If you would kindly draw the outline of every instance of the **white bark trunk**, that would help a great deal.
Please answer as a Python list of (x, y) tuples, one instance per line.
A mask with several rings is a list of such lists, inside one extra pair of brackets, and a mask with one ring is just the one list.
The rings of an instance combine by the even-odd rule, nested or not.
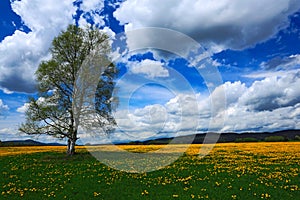
[(67, 154), (69, 155), (73, 155), (75, 152), (75, 146), (76, 140), (68, 139)]

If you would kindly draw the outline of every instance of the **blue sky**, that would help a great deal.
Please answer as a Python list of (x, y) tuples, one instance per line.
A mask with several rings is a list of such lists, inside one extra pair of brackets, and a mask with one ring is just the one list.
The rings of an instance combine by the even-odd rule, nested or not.
[[(116, 132), (110, 138), (117, 141), (163, 137), (209, 131), (227, 132), (264, 131), (274, 131), (288, 129), (300, 129), (300, 2), (296, 0), (258, 0), (222, 0), (218, 1), (170, 0), (161, 1), (157, 0), (131, 0), (123, 1), (119, 0), (105, 1), (93, 0), (67, 1), (51, 0), (24, 0), (16, 1), (2, 0), (0, 4), (0, 109), (2, 115), (0, 119), (0, 140), (22, 139), (30, 138), (17, 132), (18, 125), (24, 120), (24, 113), (28, 96), (36, 94), (34, 73), (40, 62), (50, 58), (49, 49), (52, 39), (70, 24), (76, 24), (82, 27), (92, 23), (109, 35), (113, 44), (114, 55), (119, 55), (115, 61), (122, 71), (117, 82), (119, 90), (116, 94), (120, 99), (120, 104), (114, 113), (119, 126)], [(34, 139), (52, 142), (50, 137), (42, 136)], [(154, 48), (163, 46), (165, 50)]]

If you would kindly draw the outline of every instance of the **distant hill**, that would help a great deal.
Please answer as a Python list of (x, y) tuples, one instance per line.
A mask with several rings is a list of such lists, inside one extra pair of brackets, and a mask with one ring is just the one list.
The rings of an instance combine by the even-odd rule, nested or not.
[(63, 144), (57, 143), (44, 143), (36, 141), (29, 139), (27, 140), (20, 140), (4, 141), (0, 142), (0, 146), (63, 146)]
[[(210, 134), (212, 139), (213, 138), (218, 137), (218, 139), (217, 143), (234, 142), (248, 142), (271, 141), (289, 141), (300, 140), (300, 130), (283, 130), (285, 131), (269, 132), (259, 132), (253, 133), (249, 132), (239, 133), (214, 133), (212, 132), (208, 133), (204, 133), (192, 135), (182, 136), (177, 137), (176, 142), (176, 143), (181, 144), (190, 143), (191, 139), (193, 144), (202, 144), (204, 141), (206, 134)], [(135, 141), (128, 143), (131, 144), (168, 144), (174, 138), (159, 138), (161, 139), (157, 139), (142, 141)], [(211, 143), (214, 141), (211, 141), (207, 140), (206, 143)], [(192, 137), (194, 137), (193, 141)]]
[[(300, 130), (283, 130), (285, 131), (269, 132), (259, 132), (253, 133), (249, 132), (239, 133), (212, 133), (214, 132), (206, 133), (201, 133), (193, 135), (182, 136), (176, 137), (176, 144), (185, 144), (189, 143), (198, 144), (203, 144), (206, 134), (210, 134), (212, 136), (209, 138), (214, 138), (218, 137), (217, 143), (236, 142), (249, 142), (272, 141), (293, 141), (297, 140), (300, 141)], [(3, 146), (64, 146), (64, 144), (56, 143), (44, 143), (28, 139), (26, 140), (0, 141), (0, 147)], [(146, 144), (144, 145), (151, 144), (167, 144), (171, 142), (173, 138), (158, 138), (160, 139), (155, 139), (143, 141), (136, 141), (117, 143), (115, 144)], [(206, 143), (211, 143), (215, 141), (206, 140)]]

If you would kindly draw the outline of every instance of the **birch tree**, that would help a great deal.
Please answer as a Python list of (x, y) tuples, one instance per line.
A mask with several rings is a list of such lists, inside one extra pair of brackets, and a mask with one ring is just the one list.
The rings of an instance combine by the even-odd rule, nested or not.
[[(69, 27), (53, 40), (51, 50), (51, 59), (43, 62), (39, 66), (36, 72), (36, 76), (38, 93), (38, 97), (30, 98), (29, 102), (29, 106), (26, 112), (26, 121), (19, 128), (20, 131), (31, 135), (40, 134), (44, 134), (59, 138), (67, 138), (67, 154), (71, 155), (75, 153), (75, 145), (78, 138), (78, 128), (82, 122), (91, 125), (97, 124), (97, 127), (102, 128), (106, 133), (110, 133), (116, 123), (111, 114), (112, 93), (115, 84), (114, 79), (117, 73), (116, 67), (110, 62), (107, 56), (111, 51), (108, 36), (98, 29), (89, 28), (83, 29), (71, 24)], [(86, 116), (89, 111), (86, 107), (85, 97), (88, 90), (93, 93), (93, 114), (96, 115), (98, 120), (93, 120), (93, 124), (89, 124), (90, 122), (82, 120)], [(91, 77), (82, 77), (78, 81), (78, 73), (84, 71), (90, 72), (85, 76), (94, 75)], [(92, 90), (88, 88), (97, 81)], [(88, 81), (93, 79), (93, 83)]]

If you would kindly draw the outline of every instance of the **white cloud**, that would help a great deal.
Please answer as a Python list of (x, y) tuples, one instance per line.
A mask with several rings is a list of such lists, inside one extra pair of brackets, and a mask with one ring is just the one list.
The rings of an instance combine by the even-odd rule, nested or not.
[(101, 11), (103, 9), (104, 5), (104, 1), (94, 0), (87, 0), (89, 1), (84, 0), (80, 6), (81, 10), (85, 11), (83, 12), (88, 12), (92, 10), (96, 10)]
[(48, 29), (49, 32), (54, 29), (58, 32), (72, 21), (72, 15), (75, 13), (76, 9), (73, 5), (73, 0), (59, 1), (61, 0), (46, 0), (42, 3), (38, 0), (23, 0), (19, 1), (13, 1), (11, 5), (14, 12), (16, 12), (22, 19), (25, 25), (29, 27), (33, 32), (38, 32), (42, 30)]
[(31, 135), (26, 135), (28, 134), (18, 132), (17, 128), (0, 128), (0, 140), (3, 141), (22, 140), (32, 139), (33, 140), (42, 142), (47, 143), (58, 142), (56, 143), (66, 144), (66, 141), (59, 139), (53, 137), (48, 135), (37, 135), (35, 136)]
[(185, 94), (179, 93), (178, 95), (168, 101), (165, 106), (166, 106), (169, 112), (174, 114), (181, 115), (185, 115), (194, 116), (198, 114), (198, 103), (197, 101), (200, 95), (201, 94)]
[(115, 31), (114, 33), (110, 28), (106, 26), (106, 28), (105, 26), (102, 30), (112, 39), (114, 39), (116, 34), (115, 35)]
[[(231, 104), (228, 104), (225, 111), (227, 115), (226, 123), (225, 123), (227, 131), (273, 131), (283, 129), (290, 129), (297, 128), (299, 124), (300, 114), (299, 110), (300, 104), (300, 93), (299, 89), (300, 79), (300, 73), (294, 72), (280, 76), (268, 77), (260, 81), (256, 81), (250, 86), (246, 88), (243, 86), (239, 93), (238, 98), (234, 98)], [(227, 88), (226, 93), (230, 93), (235, 89), (234, 85), (240, 85), (236, 83), (226, 83), (232, 86)]]
[(0, 101), (0, 114), (4, 111), (8, 110), (9, 109), (8, 105), (5, 105), (2, 100), (1, 98)]
[(11, 132), (13, 129), (9, 128), (3, 128), (1, 129), (0, 130), (0, 134), (7, 133)]
[(2, 93), (8, 94), (12, 94), (14, 92), (12, 91), (11, 91), (5, 88), (1, 88), (0, 86), (0, 89), (4, 92)]
[(118, 126), (116, 135), (121, 132), (124, 134), (119, 136), (118, 135), (119, 139), (128, 140), (135, 140), (144, 139), (155, 136), (159, 132), (163, 130), (168, 116), (165, 109), (160, 105), (148, 105), (143, 108), (139, 108), (132, 111), (131, 112), (123, 110), (117, 111), (115, 114), (115, 118), (117, 122)]
[[(235, 49), (243, 49), (247, 47), (252, 46), (273, 36), (280, 29), (287, 25), (288, 21), (288, 16), (299, 10), (300, 4), (298, 0), (278, 0), (275, 5), (274, 0), (244, 0), (246, 1), (234, 0), (206, 1), (202, 0), (197, 1), (191, 0), (183, 1), (179, 0), (127, 0), (114, 12), (114, 16), (124, 25), (126, 31), (146, 27), (160, 27), (172, 29), (186, 34), (192, 37), (202, 44), (216, 52), (226, 48)], [(136, 42), (145, 42), (142, 40), (157, 40), (162, 41), (159, 35), (154, 35), (150, 38), (138, 38)]]
[(212, 104), (212, 105), (216, 111), (217, 112), (223, 111), (223, 110), (232, 104), (236, 103), (241, 96), (245, 93), (247, 89), (245, 85), (239, 81), (233, 83), (229, 82), (226, 82), (222, 85), (218, 87), (214, 90), (210, 96), (209, 101), (213, 101)]
[(15, 133), (18, 132), (13, 128), (1, 128), (0, 131), (0, 140), (3, 141), (20, 140), (25, 139), (23, 140), (27, 139), (31, 139), (30, 136), (23, 134), (22, 135), (20, 134)]
[(295, 73), (291, 73), (285, 76), (281, 77), (268, 77), (263, 80), (259, 81), (255, 81), (249, 89), (243, 94), (239, 100), (239, 103), (248, 107), (254, 110), (260, 111), (267, 110), (273, 110), (282, 107), (291, 106), (297, 104), (295, 103), (300, 103), (300, 92), (299, 88), (300, 82), (300, 72)]
[(29, 136), (22, 135), (16, 134), (16, 130), (13, 128), (0, 128), (0, 140), (3, 141), (19, 140), (22, 139), (29, 139)]
[(226, 131), (235, 131), (239, 132), (252, 131), (274, 131), (288, 129), (292, 129), (296, 128), (297, 120), (300, 115), (292, 117), (289, 113), (293, 111), (297, 107), (300, 105), (296, 105), (287, 107), (279, 108), (272, 111), (254, 111), (247, 108), (249, 107), (243, 107), (235, 106), (227, 108), (227, 120), (225, 121), (225, 125), (227, 129)]
[(169, 73), (167, 69), (163, 67), (164, 64), (158, 61), (151, 60), (147, 59), (146, 59), (139, 62), (128, 62), (130, 70), (133, 74), (142, 74), (149, 78), (168, 77), (169, 75)]
[(30, 105), (29, 103), (25, 103), (24, 105), (18, 108), (17, 107), (17, 112), (21, 113), (25, 113), (28, 109)]
[[(253, 131), (274, 131), (278, 130), (299, 128), (300, 112), (300, 93), (299, 89), (300, 79), (300, 73), (291, 73), (281, 77), (269, 77), (255, 82), (248, 87), (243, 83), (239, 81), (231, 83), (227, 82), (216, 88), (210, 96), (202, 96), (199, 94), (185, 94), (179, 93), (165, 104), (157, 105), (159, 104), (150, 105), (130, 111), (118, 110), (117, 121), (119, 126), (125, 134), (125, 136), (118, 135), (118, 139), (146, 139), (147, 137), (172, 136), (176, 134), (192, 134), (197, 131), (207, 131), (230, 132), (234, 131), (238, 132)], [(227, 102), (211, 102), (221, 100), (224, 92), (227, 98)], [(212, 105), (218, 108), (211, 108)], [(216, 112), (213, 117), (213, 112)]]
[(120, 135), (118, 139), (132, 139), (130, 140), (146, 139), (150, 137), (169, 136), (177, 134), (177, 132), (181, 132), (185, 134), (190, 134), (194, 133), (198, 125), (198, 115), (199, 113), (197, 105), (197, 99), (199, 94), (179, 94), (164, 104), (159, 104), (147, 105), (141, 108), (137, 108), (130, 111), (122, 110), (117, 111), (114, 115), (118, 125), (119, 129), (117, 129), (117, 133), (121, 131), (126, 135), (122, 137)]
[(52, 39), (62, 30), (66, 28), (68, 24), (72, 23), (73, 19), (72, 15), (75, 13), (76, 9), (73, 5), (73, 1), (71, 0), (62, 1), (58, 0), (46, 0), (41, 3), (39, 0), (23, 0), (19, 1), (14, 1), (11, 3), (13, 11), (17, 13), (21, 18), (25, 25), (31, 29), (31, 32), (27, 33), (18, 30), (11, 36), (7, 36), (0, 44), (0, 86), (7, 91), (32, 92), (35, 90), (34, 85), (34, 73), (41, 61), (49, 58), (48, 52)]
[(276, 57), (266, 62), (262, 62), (260, 65), (263, 69), (270, 70), (278, 70), (282, 69), (284, 70), (292, 68), (296, 68), (295, 67), (300, 65), (300, 55), (298, 54), (294, 55), (289, 55), (291, 56), (280, 58), (282, 57)]
[(81, 2), (80, 8), (83, 12), (83, 13), (80, 17), (79, 21), (79, 25), (82, 27), (84, 27), (88, 25), (90, 21), (92, 21), (99, 27), (104, 25), (105, 24), (104, 19), (104, 17), (100, 15), (100, 14), (104, 7), (104, 1), (96, 0), (85, 0)]

